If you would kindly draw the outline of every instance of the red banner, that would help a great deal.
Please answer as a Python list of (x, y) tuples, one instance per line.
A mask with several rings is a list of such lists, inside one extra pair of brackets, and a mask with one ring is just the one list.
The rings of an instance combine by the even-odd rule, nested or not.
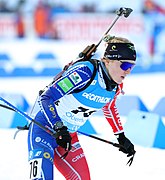
[(14, 37), (16, 36), (15, 23), (14, 16), (12, 15), (1, 15), (0, 18), (0, 37)]
[[(59, 39), (66, 40), (76, 41), (81, 40), (97, 40), (101, 38), (110, 26), (114, 20), (116, 15), (108, 14), (73, 14), (71, 13), (67, 14), (59, 14), (53, 18), (53, 31), (56, 31)], [(138, 37), (139, 36), (143, 36), (145, 30), (145, 25), (143, 17), (140, 15), (136, 15), (136, 17), (134, 16), (129, 16), (128, 18), (120, 17), (110, 32), (111, 32), (112, 35), (119, 35), (134, 36)], [(0, 37), (13, 37), (17, 36), (17, 31), (15, 21), (16, 21), (15, 16), (14, 14), (6, 15), (2, 14), (0, 17)], [(26, 16), (23, 20), (23, 21), (25, 25), (25, 36), (27, 37), (31, 36), (35, 37), (35, 31), (33, 18)]]
[[(56, 28), (58, 33), (59, 38), (67, 40), (97, 40), (105, 33), (112, 23), (114, 19), (114, 16), (107, 14), (101, 15), (97, 14), (93, 14), (91, 15), (71, 15), (65, 16), (63, 15), (55, 17), (54, 22), (54, 28)], [(120, 18), (114, 26), (111, 31), (111, 34), (115, 33), (116, 34), (126, 34), (133, 35), (142, 34), (144, 31), (144, 25), (143, 20), (140, 15), (135, 18), (131, 17), (130, 17), (126, 19), (122, 17)]]

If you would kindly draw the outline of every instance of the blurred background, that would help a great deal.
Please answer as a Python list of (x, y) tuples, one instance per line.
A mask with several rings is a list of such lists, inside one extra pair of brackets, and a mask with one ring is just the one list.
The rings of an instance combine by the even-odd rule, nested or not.
[[(165, 148), (165, 142), (161, 138), (165, 135), (164, 122), (165, 110), (164, 112), (165, 94), (164, 96), (165, 88), (164, 84), (165, 72), (165, 8), (164, 1), (160, 0), (108, 0), (73, 0), (0, 0), (0, 95), (8, 100), (22, 110), (28, 113), (32, 116), (35, 114), (34, 106), (39, 90), (48, 85), (56, 74), (61, 71), (63, 66), (72, 60), (75, 60), (87, 45), (97, 44), (116, 17), (115, 11), (121, 7), (128, 7), (134, 10), (128, 18), (121, 17), (117, 22), (110, 32), (110, 35), (121, 36), (128, 38), (134, 43), (137, 51), (137, 64), (132, 73), (125, 82), (126, 95), (121, 98), (117, 105), (124, 122), (126, 131), (134, 142), (142, 146), (149, 147)], [(15, 128), (19, 125), (23, 125), (27, 124), (27, 120), (17, 114), (4, 109), (0, 107), (0, 128), (3, 129)], [(91, 120), (84, 126), (89, 133), (97, 134), (101, 134), (100, 130), (95, 127), (97, 123)], [(98, 59), (101, 57), (105, 47), (103, 42), (98, 48), (95, 55)]]
[[(121, 17), (112, 29), (109, 34), (115, 36), (122, 36), (131, 40), (135, 45), (137, 53), (137, 64), (130, 75), (125, 79), (124, 86), (125, 95), (120, 97), (117, 101), (117, 106), (127, 135), (135, 145), (137, 152), (134, 164), (131, 170), (125, 167), (126, 161), (115, 149), (87, 137), (80, 136), (91, 170), (93, 180), (102, 179), (102, 173), (109, 180), (109, 170), (112, 169), (111, 176), (120, 179), (128, 179), (134, 177), (134, 179), (154, 179), (164, 180), (164, 155), (165, 143), (164, 139), (165, 135), (165, 86), (164, 84), (165, 78), (165, 6), (163, 0), (78, 0), (0, 0), (0, 96), (7, 100), (21, 110), (33, 117), (38, 109), (37, 102), (38, 92), (51, 82), (54, 76), (62, 70), (63, 66), (70, 62), (78, 57), (79, 53), (83, 51), (87, 45), (97, 44), (116, 17), (115, 11), (121, 7), (128, 7), (134, 9), (128, 18)], [(1, 171), (0, 179), (6, 180), (21, 179), (28, 179), (27, 162), (27, 146), (26, 141), (27, 131), (22, 132), (15, 141), (12, 141), (17, 126), (25, 126), (28, 122), (28, 120), (16, 113), (0, 107), (0, 136), (1, 150), (0, 157), (1, 161), (0, 166)], [(105, 139), (115, 141), (112, 131), (100, 112), (88, 121), (80, 130), (90, 134), (94, 134)], [(96, 51), (95, 58), (101, 58), (105, 48), (103, 41)], [(95, 147), (95, 156), (91, 147)], [(99, 162), (96, 167), (96, 155)], [(100, 153), (104, 148), (104, 154)]]

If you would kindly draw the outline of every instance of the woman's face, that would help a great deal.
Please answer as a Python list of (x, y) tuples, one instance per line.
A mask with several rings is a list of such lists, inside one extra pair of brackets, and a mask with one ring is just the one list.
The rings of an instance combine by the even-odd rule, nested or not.
[(126, 70), (122, 70), (120, 66), (121, 66), (122, 62), (115, 60), (109, 60), (105, 62), (105, 65), (110, 76), (117, 84), (121, 84), (127, 75), (130, 74), (131, 70), (131, 68), (130, 68)]

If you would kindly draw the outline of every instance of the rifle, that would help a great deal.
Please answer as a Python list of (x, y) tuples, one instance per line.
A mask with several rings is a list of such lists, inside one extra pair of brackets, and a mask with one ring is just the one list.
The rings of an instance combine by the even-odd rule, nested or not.
[(83, 58), (85, 60), (90, 59), (95, 53), (98, 47), (102, 41), (103, 40), (107, 42), (113, 37), (107, 34), (109, 33), (109, 32), (115, 24), (119, 18), (120, 18), (123, 14), (125, 18), (127, 18), (133, 10), (131, 8), (127, 8), (121, 7), (120, 9), (116, 11), (117, 16), (112, 23), (108, 29), (104, 34), (103, 36), (95, 46), (95, 44), (89, 45), (79, 54), (79, 58), (81, 59)]

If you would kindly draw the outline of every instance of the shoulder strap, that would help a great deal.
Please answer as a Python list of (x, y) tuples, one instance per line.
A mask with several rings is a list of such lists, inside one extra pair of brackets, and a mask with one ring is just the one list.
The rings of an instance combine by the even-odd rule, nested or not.
[[(84, 87), (80, 89), (76, 89), (73, 91), (71, 92), (73, 93), (77, 93), (82, 91), (88, 87), (92, 82), (94, 79), (96, 75), (98, 64), (98, 60), (93, 59), (90, 59), (86, 61), (90, 61), (91, 63), (94, 67), (93, 73), (90, 80)], [(76, 61), (78, 62), (82, 61), (81, 60), (78, 60), (80, 61)], [(84, 61), (83, 59), (82, 62), (83, 61)]]

